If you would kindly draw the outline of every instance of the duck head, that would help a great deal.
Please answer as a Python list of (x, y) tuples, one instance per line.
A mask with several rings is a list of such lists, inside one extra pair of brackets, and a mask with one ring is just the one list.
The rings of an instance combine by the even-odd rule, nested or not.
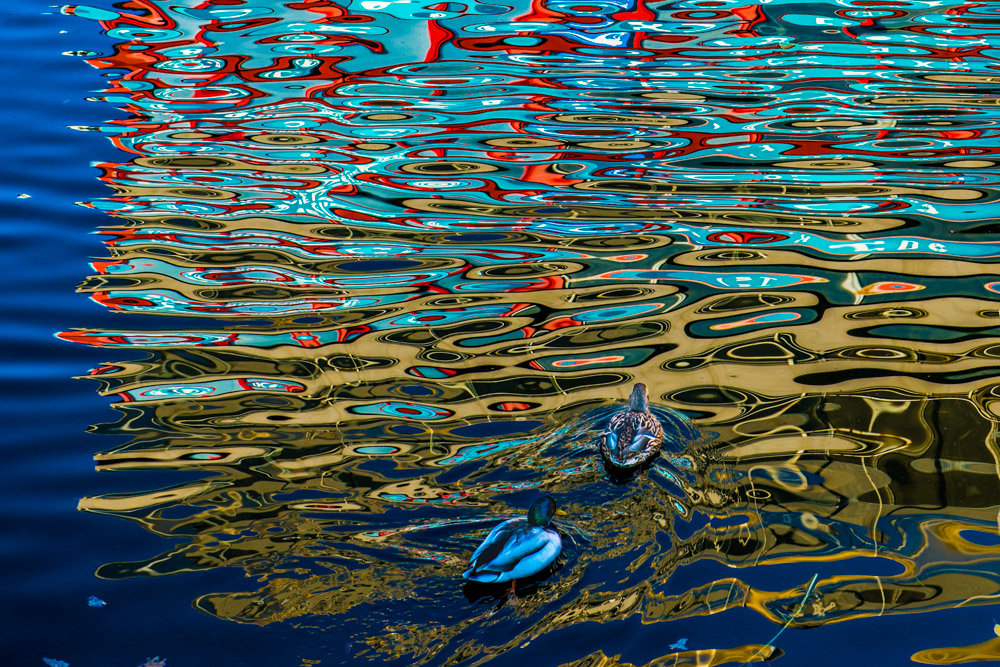
[(553, 516), (558, 515), (563, 516), (567, 513), (557, 509), (556, 504), (553, 498), (549, 496), (542, 496), (533, 502), (528, 511), (527, 516), (528, 523), (533, 526), (546, 526), (550, 523)]
[(642, 412), (649, 412), (649, 398), (646, 386), (642, 383), (635, 383), (629, 399), (629, 409)]

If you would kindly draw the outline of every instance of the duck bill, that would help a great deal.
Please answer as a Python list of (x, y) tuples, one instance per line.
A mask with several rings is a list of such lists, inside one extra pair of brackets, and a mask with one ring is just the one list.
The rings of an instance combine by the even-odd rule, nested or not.
[(557, 509), (554, 513), (555, 516), (568, 516), (567, 512), (561, 509)]

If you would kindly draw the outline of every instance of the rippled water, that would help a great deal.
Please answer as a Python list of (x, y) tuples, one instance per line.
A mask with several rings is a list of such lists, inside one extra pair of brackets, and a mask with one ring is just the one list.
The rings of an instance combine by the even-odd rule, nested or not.
[[(944, 0), (745, 3), (726, 0), (474, 3), (373, 0), (279, 2), (135, 0), (62, 11), (114, 45), (105, 52), (80, 53), (108, 82), (97, 96), (117, 119), (96, 127), (122, 152), (97, 166), (109, 193), (84, 203), (111, 225), (96, 230), (107, 249), (78, 291), (121, 317), (104, 329), (66, 329), (61, 339), (108, 350), (89, 376), (115, 412), (94, 414), (98, 471), (174, 471), (82, 497), (79, 509), (124, 520), (156, 537), (139, 559), (122, 559), (109, 545), (95, 574), (104, 581), (154, 577), (147, 599), (182, 594), (218, 632), (240, 624), (289, 643), (282, 664), (421, 663), (722, 665), (776, 659), (782, 664), (833, 664), (874, 654), (894, 665), (1000, 658), (991, 605), (1000, 599), (1000, 457), (998, 445), (1000, 330), (997, 224), (1000, 6)], [(460, 575), (474, 547), (498, 520), (521, 514), (541, 490), (571, 514), (558, 524), (566, 546), (555, 571), (521, 584), (515, 603), (498, 590), (464, 585)], [(608, 477), (596, 448), (600, 430), (638, 380), (649, 386), (655, 411), (685, 415), (694, 426), (653, 467), (625, 482)]]

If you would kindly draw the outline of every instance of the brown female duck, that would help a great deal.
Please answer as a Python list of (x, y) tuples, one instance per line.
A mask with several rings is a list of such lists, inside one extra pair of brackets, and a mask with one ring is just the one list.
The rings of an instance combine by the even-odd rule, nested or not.
[(654, 458), (660, 451), (664, 438), (664, 431), (660, 422), (649, 409), (649, 399), (645, 384), (637, 383), (631, 392), (628, 408), (618, 412), (611, 417), (600, 443), (601, 453), (611, 467), (620, 470), (629, 470), (637, 467)]

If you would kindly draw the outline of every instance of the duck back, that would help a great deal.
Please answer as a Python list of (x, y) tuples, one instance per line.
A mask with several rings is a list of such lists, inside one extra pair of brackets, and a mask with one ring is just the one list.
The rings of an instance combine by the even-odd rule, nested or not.
[(462, 574), (465, 579), (487, 583), (499, 583), (527, 577), (536, 574), (552, 563), (562, 550), (561, 538), (555, 530), (533, 525), (522, 519), (510, 519), (496, 526), (472, 555), (469, 569)]
[(664, 437), (663, 429), (659, 421), (651, 412), (631, 409), (614, 414), (608, 424), (608, 428), (600, 444), (600, 448), (603, 456), (613, 466), (626, 469), (636, 467), (651, 459), (658, 454), (662, 446)]

